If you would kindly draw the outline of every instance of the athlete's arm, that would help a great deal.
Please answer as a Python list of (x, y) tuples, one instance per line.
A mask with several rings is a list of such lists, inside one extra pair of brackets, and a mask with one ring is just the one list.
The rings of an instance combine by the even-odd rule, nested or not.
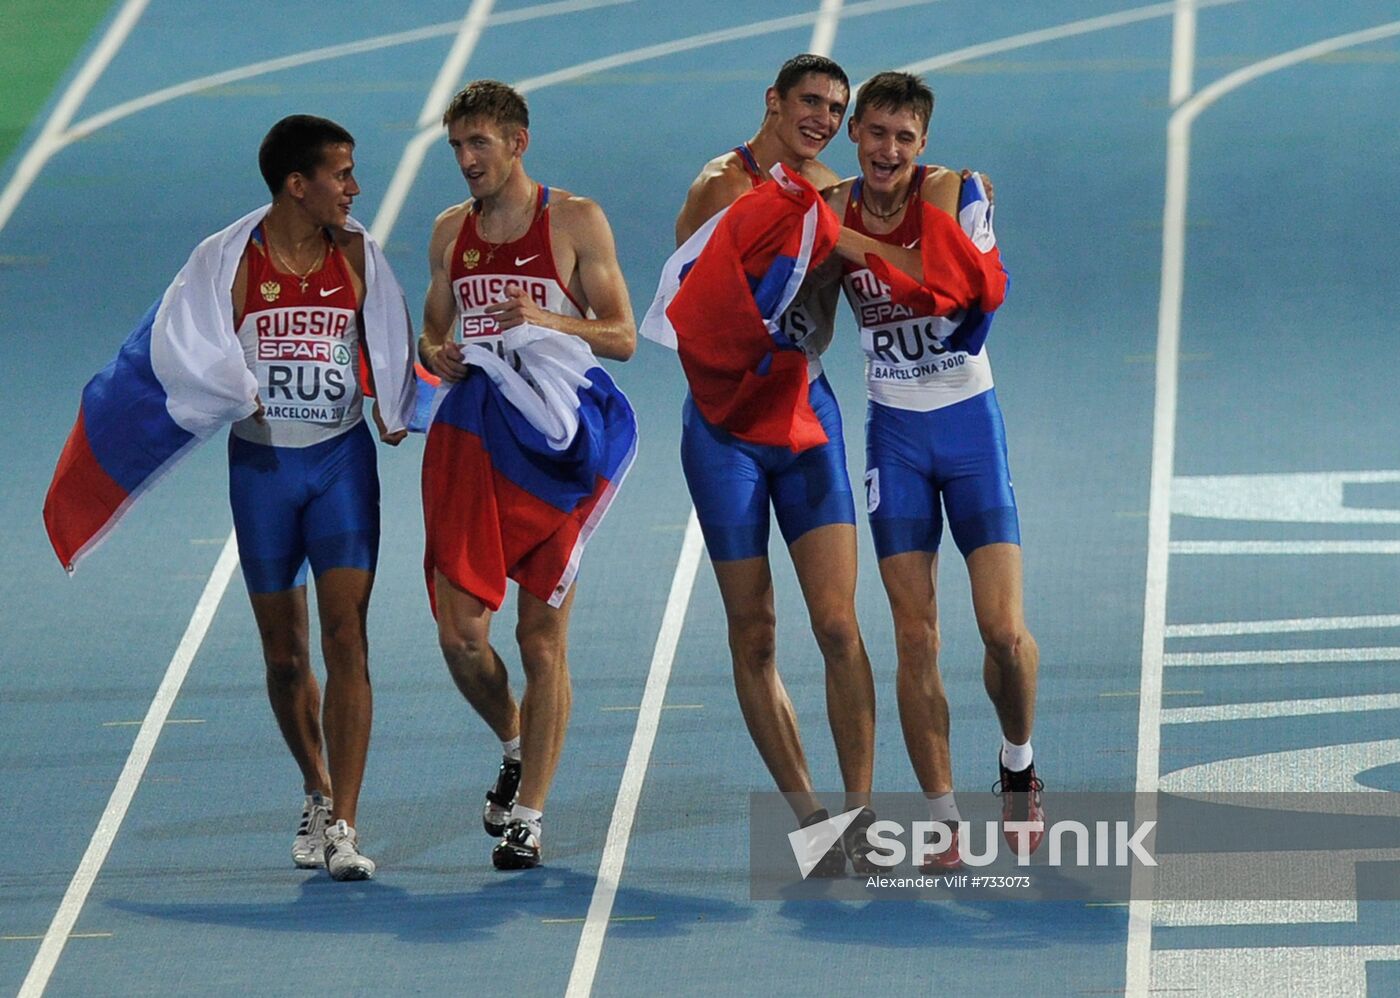
[(457, 382), (467, 375), (467, 366), (463, 363), (461, 346), (452, 337), (455, 312), (452, 296), (448, 255), (452, 249), (466, 206), (458, 205), (442, 213), (435, 222), (429, 245), (430, 284), (425, 297), (423, 327), (418, 344), (419, 356), (425, 367), (444, 380)]
[(634, 354), (636, 342), (635, 323), (625, 282), (617, 259), (613, 235), (601, 207), (587, 198), (570, 196), (560, 199), (551, 212), (552, 240), (557, 245), (556, 260), (572, 251), (574, 267), (561, 269), (561, 274), (573, 271), (567, 283), (581, 292), (581, 303), (588, 309), (589, 317), (579, 318), (546, 311), (518, 286), (507, 285), (508, 299), (486, 307), (504, 331), (528, 322), (584, 339), (596, 356), (625, 361)]

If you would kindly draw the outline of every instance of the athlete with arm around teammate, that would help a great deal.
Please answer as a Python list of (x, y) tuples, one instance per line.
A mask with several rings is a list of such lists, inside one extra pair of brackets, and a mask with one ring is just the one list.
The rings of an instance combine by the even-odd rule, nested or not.
[[(938, 666), (939, 636), (935, 578), (944, 513), (969, 570), (974, 610), (984, 646), (983, 678), (1004, 735), (999, 761), (1004, 820), (1044, 822), (1031, 747), (1039, 652), (1024, 620), (1019, 522), (1008, 466), (1004, 428), (986, 349), (973, 353), (948, 344), (956, 320), (919, 314), (891, 300), (890, 291), (868, 268), (864, 253), (872, 250), (910, 274), (920, 274), (921, 200), (957, 218), (961, 187), (968, 175), (917, 163), (926, 143), (934, 96), (918, 77), (891, 71), (873, 76), (859, 90), (847, 132), (857, 148), (861, 174), (827, 191), (827, 200), (846, 225), (837, 252), (843, 259), (842, 285), (856, 318), (867, 359), (867, 510), (896, 632), (898, 705), (908, 753), (935, 820), (956, 823), (959, 817), (952, 793), (948, 706)], [(956, 842), (933, 862), (955, 867), (959, 862)], [(1029, 832), (1028, 852), (1038, 847), (1042, 833)]]
[[(804, 825), (826, 817), (815, 795), (795, 713), (777, 669), (775, 601), (768, 552), (770, 505), (774, 510), (798, 577), (825, 668), (828, 714), (849, 809), (868, 804), (873, 772), (874, 684), (855, 613), (856, 553), (854, 510), (837, 403), (821, 370), (820, 354), (830, 340), (830, 324), (817, 322), (797, 304), (784, 316), (785, 332), (808, 353), (810, 401), (830, 441), (796, 455), (786, 448), (750, 444), (707, 422), (688, 395), (683, 410), (682, 463), (725, 607), (736, 692), (749, 733), (772, 777)], [(709, 219), (766, 179), (778, 161), (820, 189), (836, 182), (835, 174), (816, 159), (841, 126), (850, 92), (845, 72), (832, 60), (808, 54), (789, 59), (765, 94), (765, 114), (759, 130), (749, 141), (707, 163), (690, 188), (676, 223), (676, 245), (682, 244)], [(838, 847), (817, 868), (816, 875), (838, 875), (846, 861)], [(867, 809), (848, 833), (847, 842), (858, 842), (874, 815)], [(860, 870), (872, 869), (862, 850), (851, 858)]]
[[(596, 202), (532, 180), (522, 160), (530, 141), (528, 108), (522, 96), (504, 83), (481, 79), (455, 95), (442, 120), (472, 198), (443, 212), (435, 223), (429, 246), (430, 285), (426, 297), (419, 356), (432, 371), (449, 382), (469, 376), (462, 344), (477, 343), (514, 362), (501, 333), (526, 323), (578, 337), (598, 356), (625, 361), (635, 351), (635, 326), (610, 227)], [(567, 630), (575, 586), (557, 606), (520, 586), (516, 635), (526, 682), (519, 704), (512, 695), (503, 661), (489, 642), (493, 610), (477, 595), (455, 585), (436, 567), (433, 576), (440, 647), (457, 688), (502, 742), (503, 758), (496, 783), (487, 794), (482, 824), (499, 841), (492, 851), (493, 864), (502, 869), (528, 868), (540, 864), (542, 812), (562, 749), (570, 711), (571, 689), (567, 660)]]

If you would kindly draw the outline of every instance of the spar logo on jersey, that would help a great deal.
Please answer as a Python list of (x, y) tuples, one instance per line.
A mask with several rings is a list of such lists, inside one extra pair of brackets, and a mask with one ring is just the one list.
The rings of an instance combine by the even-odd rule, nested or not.
[(258, 359), (268, 361), (287, 361), (308, 362), (346, 366), (351, 361), (351, 352), (344, 343), (335, 343), (322, 339), (297, 338), (297, 339), (259, 341), (257, 351)]

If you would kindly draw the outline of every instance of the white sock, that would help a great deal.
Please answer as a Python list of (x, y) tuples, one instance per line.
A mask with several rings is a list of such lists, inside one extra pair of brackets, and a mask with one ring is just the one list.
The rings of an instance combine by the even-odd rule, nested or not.
[(953, 791), (948, 793), (930, 795), (926, 794), (931, 820), (956, 825), (960, 818)]
[(1001, 752), (1001, 764), (1013, 772), (1022, 772), (1032, 764), (1033, 758), (1033, 750), (1030, 742), (1020, 745), (1012, 743), (1004, 737)]
[(521, 761), (521, 754), (520, 750), (521, 740), (519, 736), (510, 740), (501, 742), (503, 755), (504, 758), (517, 762)]
[(513, 807), (510, 816), (510, 820), (523, 820), (537, 836), (540, 834), (543, 815), (542, 811), (535, 810), (516, 803)]

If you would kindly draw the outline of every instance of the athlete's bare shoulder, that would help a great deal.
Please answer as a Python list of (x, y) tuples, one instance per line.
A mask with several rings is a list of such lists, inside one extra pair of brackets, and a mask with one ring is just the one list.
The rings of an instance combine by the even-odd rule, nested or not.
[(821, 194), (830, 208), (840, 217), (844, 216), (856, 178), (846, 178), (824, 188)]
[(820, 191), (839, 183), (841, 178), (836, 173), (824, 164), (817, 160), (809, 160), (803, 164), (802, 173), (804, 178)]
[(460, 203), (449, 207), (440, 212), (434, 221), (433, 232), (435, 238), (440, 231), (451, 230), (455, 232), (460, 226), (462, 220), (471, 208), (472, 198)]
[(676, 223), (676, 234), (678, 245), (709, 219), (752, 188), (752, 180), (740, 156), (732, 151), (709, 160), (692, 183)]
[(430, 261), (441, 262), (455, 241), (472, 202), (468, 200), (443, 210), (435, 219), (429, 243), (429, 251)]
[(940, 165), (929, 164), (919, 195), (924, 201), (941, 209), (953, 217), (957, 217), (957, 210), (962, 181), (960, 173)]

